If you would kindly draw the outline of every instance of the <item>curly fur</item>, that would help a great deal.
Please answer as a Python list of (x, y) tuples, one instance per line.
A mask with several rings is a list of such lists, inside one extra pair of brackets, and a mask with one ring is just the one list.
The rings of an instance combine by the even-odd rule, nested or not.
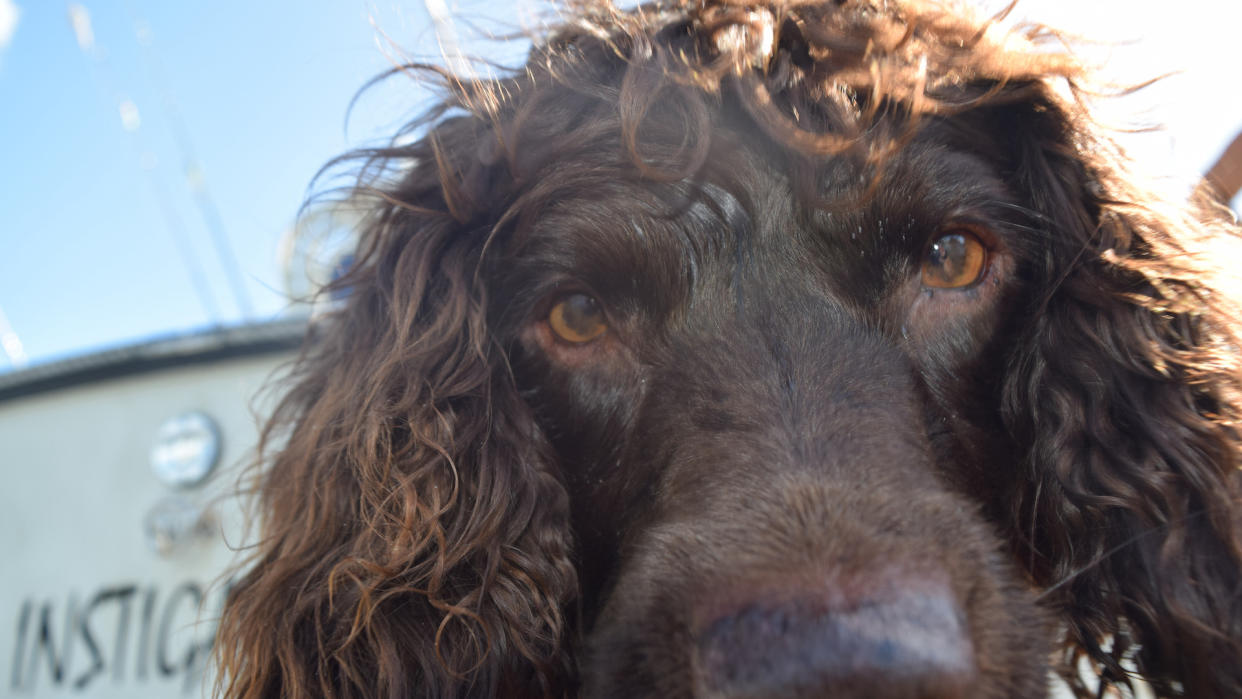
[[(845, 595), (874, 575), (898, 588), (893, 608), (936, 609), (943, 594), (964, 618), (976, 674), (914, 689), (875, 685), (857, 669), (836, 696), (1043, 696), (1050, 668), (1084, 697), (1140, 678), (1163, 696), (1242, 697), (1242, 555), (1238, 525), (1238, 316), (1212, 247), (1235, 232), (1206, 207), (1166, 203), (1129, 181), (1129, 164), (1089, 118), (1084, 72), (1041, 26), (1006, 31), (953, 5), (852, 0), (776, 4), (712, 0), (618, 9), (576, 5), (511, 77), (473, 81), (422, 65), (408, 68), (445, 77), (445, 101), (387, 147), (368, 151), (357, 195), (375, 202), (360, 235), (344, 306), (316, 325), (263, 438), (270, 463), (255, 477), (263, 536), (223, 615), (219, 635), (220, 692), (227, 696), (726, 696), (746, 683), (711, 675), (752, 653), (695, 626), (698, 614), (757, 624), (734, 601), (783, 605), (784, 596)], [(987, 303), (952, 296), (909, 327), (882, 315), (905, 268), (883, 239), (886, 221), (941, 220), (901, 203), (938, 187), (983, 192), (984, 225), (1003, 229), (1008, 260)], [(549, 348), (537, 328), (570, 276), (650, 330), (588, 353)], [(840, 279), (809, 290), (804, 263), (783, 270), (764, 250), (710, 236), (738, 221), (758, 239), (776, 227), (857, 232), (877, 242), (825, 243), (826, 256), (857, 249), (853, 266), (805, 262)], [(612, 206), (633, 212), (648, 249), (620, 240)], [(868, 378), (854, 413), (824, 403), (809, 383), (829, 393), (853, 391)], [(753, 321), (686, 319), (712, 303)], [(927, 569), (949, 591), (923, 594), (918, 578)], [(755, 572), (788, 562), (788, 583)], [(804, 349), (815, 343), (841, 353), (831, 363)], [(884, 476), (887, 461), (909, 463), (910, 472)], [(936, 185), (978, 172), (980, 185)], [(690, 351), (706, 370), (678, 367)], [(768, 386), (765, 361), (786, 383)], [(826, 474), (807, 481), (807, 460)]]

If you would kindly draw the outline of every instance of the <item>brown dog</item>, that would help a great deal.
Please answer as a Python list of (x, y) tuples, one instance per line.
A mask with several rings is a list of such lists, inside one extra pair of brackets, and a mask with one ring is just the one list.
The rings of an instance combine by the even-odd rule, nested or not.
[(586, 4), (538, 43), (523, 69), (502, 80), (446, 79), (446, 96), (412, 141), (369, 152), (359, 196), (374, 197), (351, 271), (333, 289), (349, 293), (344, 306), (316, 328), (267, 438), (288, 434), (259, 478), (263, 538), (223, 617), (218, 645), (223, 694), (240, 697), (1045, 697), (1053, 669), (1085, 696), (1128, 682), (1127, 666), (1165, 696), (1242, 697), (1242, 560), (1238, 524), (1238, 316), (1196, 253), (1231, 230), (1199, 212), (1157, 201), (1136, 187), (1078, 98), (1082, 71), (1038, 30), (1010, 35), (955, 8), (917, 1), (831, 0), (774, 4), (702, 0), (619, 10)]

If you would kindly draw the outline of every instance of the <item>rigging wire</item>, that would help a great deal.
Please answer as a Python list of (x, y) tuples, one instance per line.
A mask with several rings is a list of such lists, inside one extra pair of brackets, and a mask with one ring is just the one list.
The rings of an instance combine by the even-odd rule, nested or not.
[[(220, 325), (222, 316), (210, 283), (188, 237), (187, 231), (163, 181), (157, 175), (154, 155), (147, 147), (137, 106), (115, 86), (107, 59), (96, 43), (89, 11), (81, 3), (69, 2), (67, 6), (70, 24), (80, 49), (89, 60), (92, 78), (105, 97), (116, 104), (123, 128), (130, 136), (129, 142), (149, 188), (158, 205), (162, 218), (186, 269), (197, 298), (212, 325)], [(185, 181), (195, 201), (224, 271), (239, 312), (245, 320), (251, 320), (253, 313), (249, 298), (242, 282), (237, 261), (232, 252), (223, 223), (194, 154), (188, 132), (173, 102), (170, 110), (171, 95), (158, 81), (156, 87), (165, 103), (166, 116), (173, 125), (174, 135), (182, 158)]]
[(169, 85), (160, 55), (155, 46), (154, 35), (148, 22), (136, 19), (130, 2), (125, 2), (126, 14), (135, 28), (136, 40), (142, 50), (142, 58), (150, 79), (159, 95), (165, 118), (170, 124), (182, 160), (183, 174), (211, 239), (217, 257), (226, 274), (232, 295), (243, 318), (248, 321), (254, 318), (253, 308), (222, 218), (210, 189), (187, 126), (183, 118), (177, 101)]

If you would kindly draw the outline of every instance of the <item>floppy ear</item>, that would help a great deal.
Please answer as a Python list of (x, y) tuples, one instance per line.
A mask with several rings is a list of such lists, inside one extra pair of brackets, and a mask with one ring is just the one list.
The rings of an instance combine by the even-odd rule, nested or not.
[(491, 190), (500, 179), (480, 144), (496, 141), (483, 120), (462, 117), (441, 123), (416, 144), (371, 153), (389, 166), (411, 168), (398, 185), (385, 192), (362, 233), (353, 269), (334, 286), (349, 293), (344, 307), (312, 329), (312, 341), (294, 368), (292, 388), (263, 434), (267, 446), (289, 435), (257, 482), (262, 531), (252, 567), (232, 591), (220, 625), (218, 656), (222, 672), (218, 689), (230, 697), (314, 696), (363, 697), (545, 696), (562, 694), (571, 674), (562, 644), (566, 623), (561, 612), (576, 593), (576, 575), (571, 563), (567, 496), (552, 470), (550, 450), (514, 386), (500, 341), (487, 326), (488, 291), (479, 265), (494, 220), (486, 208), (505, 194)]
[(1023, 337), (1016, 338), (1004, 399), (1004, 418), (1025, 452), (1025, 478), (1010, 526), (1033, 575), (1047, 590), (1046, 599), (1070, 620), (1066, 633), (1066, 675), (1081, 696), (1089, 695), (1078, 676), (1084, 656), (1107, 684), (1126, 684), (1123, 657), (1163, 696), (1242, 697), (1242, 550), (1239, 539), (1238, 343), (1235, 314), (1222, 290), (1212, 288), (1204, 247), (1215, 234), (1232, 236), (1234, 232), (1176, 206), (1177, 214), (1156, 209), (1152, 199), (1125, 182), (1106, 142), (1095, 140), (1084, 118), (1041, 90), (1027, 86), (1025, 98), (997, 110), (1000, 133), (1007, 134), (1014, 188), (1028, 199), (1034, 225), (1041, 233), (1035, 266), (1027, 271), (1038, 290)]

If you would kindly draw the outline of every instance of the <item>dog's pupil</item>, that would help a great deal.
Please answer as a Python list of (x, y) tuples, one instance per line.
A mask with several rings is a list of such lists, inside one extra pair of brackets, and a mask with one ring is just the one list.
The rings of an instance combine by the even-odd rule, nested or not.
[(932, 249), (931, 261), (934, 266), (939, 268), (940, 275), (947, 279), (953, 279), (961, 272), (965, 254), (965, 238), (960, 235), (952, 235), (943, 237), (935, 242)]
[(567, 327), (576, 333), (585, 336), (593, 335), (597, 332), (602, 322), (598, 305), (593, 297), (583, 294), (575, 294), (566, 298), (563, 302), (562, 318)]
[(951, 234), (940, 237), (934, 242), (929, 251), (925, 271), (945, 285), (954, 286), (965, 286), (974, 280), (971, 268), (975, 261), (971, 246), (977, 243), (964, 234)]

